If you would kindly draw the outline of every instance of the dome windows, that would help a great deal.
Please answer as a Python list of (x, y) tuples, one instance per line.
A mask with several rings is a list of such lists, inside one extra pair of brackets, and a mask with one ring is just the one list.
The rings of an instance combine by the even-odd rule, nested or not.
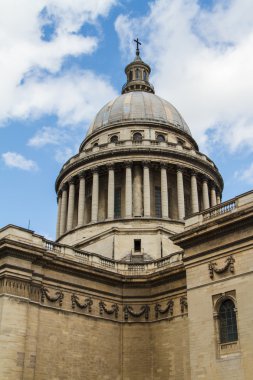
[(147, 79), (147, 73), (145, 69), (143, 72), (143, 80), (146, 81)]
[(135, 71), (135, 75), (136, 79), (140, 79), (140, 70), (137, 68)]
[(139, 143), (142, 142), (142, 134), (139, 132), (135, 132), (133, 135), (133, 141), (138, 143), (139, 141)]
[(162, 134), (157, 134), (156, 139), (156, 140), (158, 143), (165, 142), (165, 136)]
[(113, 135), (112, 137), (111, 135), (110, 142), (113, 143), (117, 143), (119, 140), (118, 135)]

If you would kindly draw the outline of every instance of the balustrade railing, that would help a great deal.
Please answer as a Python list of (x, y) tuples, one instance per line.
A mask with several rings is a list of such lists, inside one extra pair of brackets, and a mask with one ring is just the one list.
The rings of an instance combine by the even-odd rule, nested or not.
[(222, 203), (222, 204), (212, 207), (212, 208), (202, 212), (203, 218), (203, 220), (206, 220), (223, 214), (228, 213), (232, 211), (236, 208), (236, 200), (230, 200), (230, 201)]

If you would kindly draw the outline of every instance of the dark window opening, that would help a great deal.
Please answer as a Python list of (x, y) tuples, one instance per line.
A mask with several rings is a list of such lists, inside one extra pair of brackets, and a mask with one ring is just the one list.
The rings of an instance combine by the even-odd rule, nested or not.
[(179, 138), (177, 139), (178, 141), (178, 145), (184, 146), (185, 141)]
[(120, 218), (121, 216), (121, 188), (116, 188), (115, 190), (114, 207), (114, 214), (115, 218)]
[(141, 240), (139, 239), (135, 239), (134, 242), (134, 251), (136, 252), (140, 252), (141, 250)]
[(155, 187), (155, 216), (159, 218), (163, 217), (162, 216), (161, 203), (161, 188), (159, 187)]
[(141, 142), (142, 140), (142, 134), (138, 132), (137, 132), (133, 134), (133, 141), (137, 142)]
[(233, 342), (238, 340), (237, 326), (236, 317), (235, 306), (232, 300), (228, 299), (224, 301), (223, 301), (220, 307), (219, 312), (219, 317), (220, 339), (220, 343), (224, 343)]
[(96, 143), (93, 144), (93, 147), (97, 147), (98, 145), (97, 141)]
[(165, 138), (164, 135), (160, 134), (158, 134), (156, 138), (156, 141), (159, 142), (165, 142)]
[(144, 69), (143, 74), (143, 80), (145, 80), (146, 82), (147, 78), (147, 73)]
[(140, 77), (140, 73), (139, 69), (136, 69), (136, 79), (139, 79)]
[(131, 70), (129, 73), (129, 81), (132, 81), (133, 77), (133, 73)]
[(114, 143), (118, 142), (118, 136), (117, 135), (113, 135), (110, 140), (110, 142)]

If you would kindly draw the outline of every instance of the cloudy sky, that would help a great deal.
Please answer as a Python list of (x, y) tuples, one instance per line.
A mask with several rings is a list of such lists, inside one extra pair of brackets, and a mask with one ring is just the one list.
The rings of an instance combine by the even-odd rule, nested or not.
[(133, 39), (138, 36), (142, 42), (141, 57), (152, 66), (152, 82), (158, 95), (168, 100), (182, 113), (202, 151), (210, 156), (219, 168), (225, 182), (223, 201), (253, 188), (253, 0), (152, 0), (1, 0), (0, 5), (0, 158), (1, 198), (0, 227), (10, 223), (29, 228), (54, 240), (57, 210), (54, 181), (63, 163), (72, 155), (76, 153), (92, 118), (105, 103), (120, 93), (121, 86), (125, 82), (124, 67), (134, 56)]

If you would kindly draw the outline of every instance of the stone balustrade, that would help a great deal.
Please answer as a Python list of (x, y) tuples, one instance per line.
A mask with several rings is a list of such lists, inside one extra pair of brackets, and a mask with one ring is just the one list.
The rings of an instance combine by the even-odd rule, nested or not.
[(249, 191), (237, 197), (231, 199), (222, 203), (217, 202), (218, 204), (201, 212), (194, 214), (185, 220), (185, 228), (187, 229), (191, 228), (195, 225), (196, 226), (206, 223), (213, 219), (222, 217), (227, 214), (238, 211), (242, 210), (246, 206), (248, 207), (251, 202), (253, 207), (253, 191)]

